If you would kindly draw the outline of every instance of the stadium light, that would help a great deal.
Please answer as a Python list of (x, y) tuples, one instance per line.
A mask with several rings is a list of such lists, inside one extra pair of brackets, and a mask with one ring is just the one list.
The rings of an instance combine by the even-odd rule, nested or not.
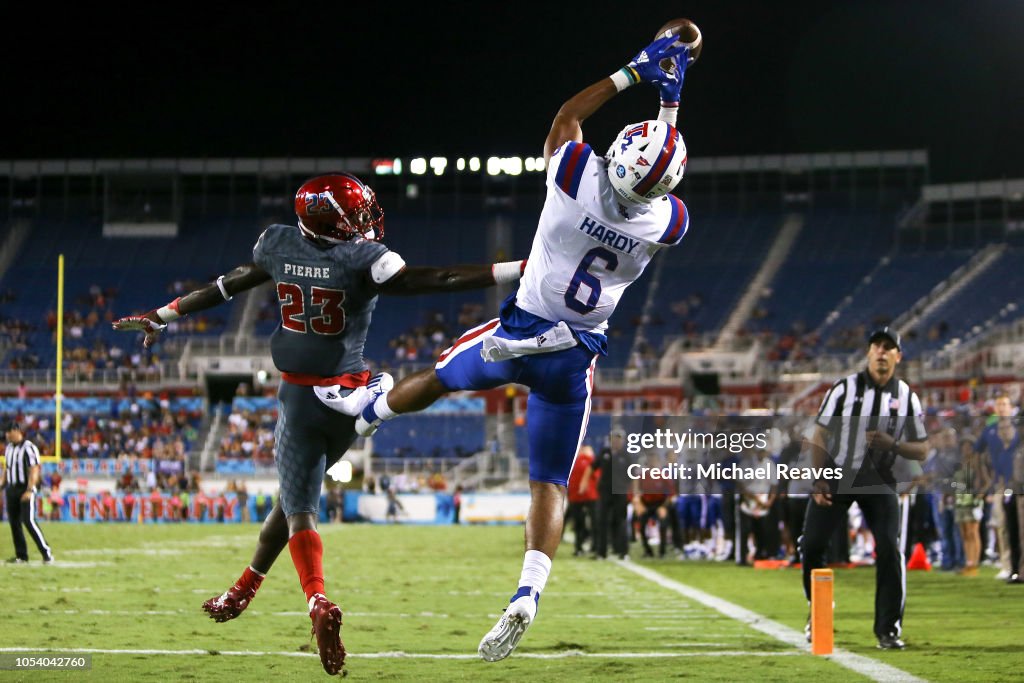
[(394, 173), (394, 166), (395, 160), (391, 159), (375, 159), (370, 163), (375, 175), (390, 175)]
[(401, 175), (403, 167), (401, 159), (395, 158), (393, 166), (393, 171), (395, 175)]
[(488, 175), (495, 176), (499, 175), (502, 171), (502, 160), (498, 157), (490, 157), (487, 159), (486, 170)]
[(472, 157), (469, 161), (469, 167), (470, 171), (474, 172), (478, 172), (481, 167), (481, 163), (479, 157)]
[(465, 159), (460, 157), (456, 162), (456, 169), (459, 171), (464, 171), (466, 167), (466, 163)]
[(430, 159), (429, 164), (435, 175), (442, 175), (447, 165), (447, 158), (443, 157), (434, 157)]
[(422, 175), (426, 173), (427, 167), (427, 161), (423, 158), (415, 158), (410, 161), (410, 173), (417, 175)]
[(535, 162), (534, 158), (530, 157), (526, 157), (524, 161), (524, 170), (528, 172), (535, 172)]
[(506, 174), (513, 176), (519, 176), (523, 171), (523, 160), (519, 157), (509, 157), (504, 159), (503, 158), (502, 169)]

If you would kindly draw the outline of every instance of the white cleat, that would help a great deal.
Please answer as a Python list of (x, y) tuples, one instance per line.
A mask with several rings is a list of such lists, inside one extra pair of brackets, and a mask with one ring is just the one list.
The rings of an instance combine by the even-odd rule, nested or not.
[(368, 437), (373, 435), (383, 421), (378, 418), (372, 422), (367, 421), (361, 414), (356, 420), (355, 425), (355, 430), (358, 435), (364, 437)]
[(506, 658), (514, 651), (526, 630), (536, 617), (537, 609), (537, 601), (533, 595), (525, 595), (513, 601), (508, 607), (497, 623), (482, 639), (478, 647), (478, 652), (485, 661), (492, 662), (500, 661)]
[(393, 377), (387, 373), (380, 373), (372, 378), (366, 387), (368, 397), (359, 412), (355, 424), (355, 431), (359, 436), (368, 437), (375, 433), (384, 420), (377, 417), (373, 409), (375, 401), (394, 387)]

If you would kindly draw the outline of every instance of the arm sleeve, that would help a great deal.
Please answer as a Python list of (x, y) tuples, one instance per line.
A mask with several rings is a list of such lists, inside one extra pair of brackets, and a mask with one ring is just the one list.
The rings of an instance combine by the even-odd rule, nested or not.
[(837, 381), (826, 395), (819, 409), (816, 420), (816, 424), (826, 429), (831, 429), (838, 416), (835, 414), (840, 401), (845, 393), (845, 380)]
[(273, 268), (269, 261), (269, 256), (268, 249), (271, 239), (268, 235), (272, 228), (267, 228), (261, 234), (253, 248), (253, 262), (268, 273), (273, 273)]
[(569, 141), (556, 150), (550, 159), (547, 170), (547, 184), (549, 188), (556, 188), (561, 192), (567, 195), (572, 199), (576, 199), (583, 178), (584, 172), (594, 155), (592, 149), (584, 143)]
[(919, 397), (915, 392), (911, 392), (910, 397), (910, 404), (909, 417), (907, 425), (907, 440), (913, 442), (919, 442), (923, 441), (927, 438), (927, 434), (923, 419), (923, 411)]
[(391, 279), (406, 267), (406, 263), (402, 257), (397, 253), (392, 251), (387, 251), (380, 256), (370, 265), (369, 270), (371, 278), (375, 284), (380, 285)]
[(666, 195), (671, 209), (667, 227), (661, 236), (658, 240), (659, 245), (674, 246), (680, 243), (687, 232), (689, 227), (689, 216), (687, 208), (683, 201), (671, 194)]
[(354, 270), (366, 272), (368, 276), (372, 275), (371, 269), (378, 260), (387, 255), (390, 251), (387, 246), (379, 242), (364, 239), (359, 241), (349, 253), (350, 261), (346, 264)]
[(30, 468), (40, 464), (39, 453), (38, 449), (34, 443), (26, 441), (26, 452), (28, 459), (28, 464)]

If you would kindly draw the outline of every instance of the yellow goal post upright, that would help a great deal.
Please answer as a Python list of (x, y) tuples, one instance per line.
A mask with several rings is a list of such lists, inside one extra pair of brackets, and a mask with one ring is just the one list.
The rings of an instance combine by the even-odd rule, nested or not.
[(59, 253), (57, 271), (57, 313), (56, 346), (55, 405), (55, 430), (54, 453), (50, 456), (41, 457), (42, 461), (59, 463), (61, 459), (62, 447), (62, 411), (63, 389), (62, 385), (63, 375), (63, 341), (64, 297), (64, 255)]

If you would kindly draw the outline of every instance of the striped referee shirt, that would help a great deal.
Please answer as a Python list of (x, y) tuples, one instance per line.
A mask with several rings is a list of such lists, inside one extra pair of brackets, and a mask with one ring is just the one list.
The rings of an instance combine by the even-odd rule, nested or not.
[(846, 471), (859, 470), (866, 456), (870, 456), (884, 479), (892, 479), (891, 467), (895, 459), (894, 454), (871, 453), (866, 444), (866, 431), (885, 431), (897, 441), (919, 442), (926, 439), (927, 435), (922, 417), (923, 411), (919, 396), (912, 391), (907, 383), (894, 377), (883, 386), (876, 385), (869, 373), (865, 370), (850, 375), (836, 382), (825, 396), (818, 413), (816, 423), (829, 432), (831, 441), (828, 449), (834, 461)]
[(40, 458), (38, 448), (27, 439), (23, 439), (19, 444), (8, 443), (5, 452), (6, 484), (10, 486), (27, 486), (29, 482), (29, 476), (31, 468), (40, 464)]

